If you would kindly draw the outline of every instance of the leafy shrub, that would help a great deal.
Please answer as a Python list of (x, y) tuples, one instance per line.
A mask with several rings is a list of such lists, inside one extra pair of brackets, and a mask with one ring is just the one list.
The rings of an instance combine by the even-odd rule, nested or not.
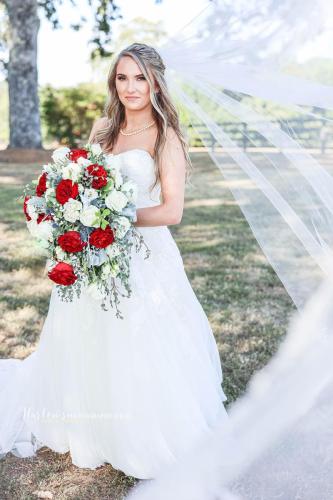
[(92, 125), (96, 118), (102, 116), (106, 97), (100, 90), (96, 90), (93, 85), (87, 84), (80, 84), (75, 87), (61, 88), (53, 88), (49, 85), (41, 89), (41, 114), (44, 125), (46, 129), (46, 138), (52, 140), (56, 139), (60, 144), (65, 144), (71, 147), (77, 147), (87, 142), (91, 129)]

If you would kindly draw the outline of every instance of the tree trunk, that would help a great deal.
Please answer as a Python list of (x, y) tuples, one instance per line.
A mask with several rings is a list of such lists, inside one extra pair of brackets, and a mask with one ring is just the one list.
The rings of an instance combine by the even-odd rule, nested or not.
[(37, 55), (37, 36), (40, 24), (37, 9), (37, 0), (5, 0), (10, 23), (10, 46), (8, 70), (10, 143), (9, 148), (42, 148), (41, 137), (39, 107), (38, 86)]

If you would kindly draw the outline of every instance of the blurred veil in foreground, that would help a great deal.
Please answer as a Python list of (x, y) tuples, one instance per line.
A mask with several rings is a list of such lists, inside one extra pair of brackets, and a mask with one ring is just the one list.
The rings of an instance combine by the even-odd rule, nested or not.
[(159, 478), (140, 484), (127, 497), (132, 500), (233, 500), (278, 499), (327, 500), (333, 498), (333, 375), (331, 368), (333, 349), (333, 204), (332, 149), (329, 142), (333, 129), (333, 87), (291, 74), (297, 51), (324, 31), (333, 8), (328, 1), (288, 0), (213, 1), (177, 35), (158, 49), (167, 67), (166, 74), (170, 90), (185, 109), (193, 128), (206, 146), (212, 159), (226, 180), (261, 248), (297, 307), (286, 337), (278, 352), (265, 368), (253, 377), (245, 394), (229, 408), (230, 426), (218, 428), (195, 450), (186, 455)]

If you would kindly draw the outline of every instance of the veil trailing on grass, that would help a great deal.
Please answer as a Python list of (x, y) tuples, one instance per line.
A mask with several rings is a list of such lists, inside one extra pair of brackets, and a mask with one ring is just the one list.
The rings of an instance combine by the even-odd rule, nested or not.
[(308, 500), (333, 498), (333, 374), (331, 368), (333, 348), (333, 264), (333, 176), (329, 153), (333, 128), (333, 88), (314, 80), (314, 67), (303, 75), (305, 66), (292, 65), (296, 52), (322, 32), (328, 17), (329, 2), (271, 0), (231, 2), (212, 2), (178, 34), (159, 49), (167, 68), (166, 74), (169, 87), (183, 109), (194, 133), (208, 149), (210, 156), (226, 180), (262, 250), (297, 307), (285, 340), (271, 362), (253, 377), (245, 395), (229, 407), (230, 425), (218, 428), (197, 448), (155, 480), (138, 486), (127, 498), (134, 499), (216, 500), (297, 499)]

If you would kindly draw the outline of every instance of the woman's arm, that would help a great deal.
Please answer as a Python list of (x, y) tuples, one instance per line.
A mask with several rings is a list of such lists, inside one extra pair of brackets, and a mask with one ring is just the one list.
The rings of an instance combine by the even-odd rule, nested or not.
[(168, 127), (166, 143), (162, 151), (161, 166), (161, 182), (162, 204), (152, 207), (137, 208), (137, 219), (134, 225), (139, 227), (146, 226), (155, 226), (179, 224), (182, 218), (184, 203), (186, 161), (180, 140), (172, 128)]

